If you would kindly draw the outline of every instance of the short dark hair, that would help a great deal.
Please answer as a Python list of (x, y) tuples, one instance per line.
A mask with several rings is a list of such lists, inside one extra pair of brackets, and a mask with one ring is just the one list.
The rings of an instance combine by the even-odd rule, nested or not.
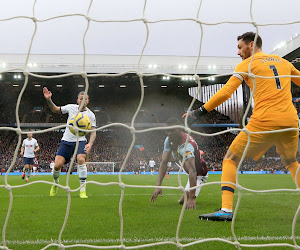
[[(86, 92), (82, 91), (78, 93), (78, 96), (83, 95), (85, 95), (85, 93)], [(86, 95), (89, 99), (89, 95), (87, 94)]]
[[(256, 33), (252, 32), (247, 32), (237, 37), (237, 39), (238, 41), (242, 39), (246, 44), (248, 44), (253, 41), (255, 40)], [(260, 50), (262, 47), (262, 40), (260, 36), (258, 34), (257, 38), (256, 45)]]

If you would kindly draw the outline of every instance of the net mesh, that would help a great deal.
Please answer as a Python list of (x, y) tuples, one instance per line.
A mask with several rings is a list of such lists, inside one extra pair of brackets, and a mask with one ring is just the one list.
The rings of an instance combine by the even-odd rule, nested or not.
[[(152, 74), (142, 73), (141, 61), (148, 43), (150, 31), (149, 24), (164, 22), (193, 21), (199, 25), (201, 36), (199, 44), (198, 56), (195, 65), (194, 77), (198, 84), (198, 95), (201, 88), (201, 80), (205, 80), (209, 77), (198, 77), (197, 72), (201, 52), (203, 33), (203, 25), (234, 24), (242, 23), (235, 21), (226, 21), (215, 23), (202, 22), (199, 15), (203, 1), (199, 1), (198, 11), (194, 18), (147, 20), (145, 15), (148, 1), (144, 0), (143, 14), (142, 18), (126, 20), (97, 20), (90, 17), (90, 12), (93, 7), (93, 1), (91, 0), (86, 14), (72, 14), (57, 16), (42, 20), (36, 18), (35, 8), (38, 1), (35, 0), (32, 7), (32, 16), (16, 16), (4, 19), (0, 19), (0, 22), (16, 19), (28, 19), (33, 21), (34, 25), (34, 29), (31, 38), (26, 59), (23, 67), (17, 68), (12, 68), (1, 72), (23, 72), (25, 77), (24, 84), (17, 99), (16, 112), (16, 128), (6, 127), (1, 127), (0, 130), (7, 130), (14, 131), (18, 136), (18, 142), (14, 152), (14, 156), (9, 168), (5, 176), (5, 184), (0, 186), (0, 188), (5, 188), (9, 193), (9, 205), (5, 221), (2, 232), (2, 243), (0, 247), (3, 249), (7, 249), (6, 231), (11, 214), (13, 203), (13, 189), (20, 188), (34, 184), (31, 183), (12, 187), (9, 183), (8, 175), (14, 166), (21, 143), (21, 136), (27, 132), (22, 130), (20, 125), (19, 110), (20, 103), (24, 92), (27, 86), (29, 76), (33, 76), (37, 78), (60, 78), (78, 75), (85, 79), (85, 93), (89, 88), (89, 78), (101, 76), (112, 77), (120, 76), (130, 73), (134, 73), (139, 77), (141, 92), (140, 101), (137, 109), (133, 117), (130, 125), (119, 123), (114, 123), (96, 129), (99, 130), (115, 126), (120, 126), (129, 130), (133, 135), (131, 144), (125, 159), (121, 167), (118, 178), (118, 182), (104, 183), (89, 181), (87, 183), (92, 183), (99, 186), (108, 185), (115, 185), (120, 187), (121, 191), (121, 195), (119, 205), (120, 229), (120, 245), (100, 246), (89, 244), (83, 244), (63, 245), (62, 236), (69, 218), (71, 203), (71, 193), (79, 191), (80, 187), (76, 189), (71, 189), (69, 185), (70, 167), (67, 177), (65, 186), (57, 184), (56, 185), (67, 192), (68, 199), (64, 221), (58, 237), (58, 243), (52, 243), (47, 245), (42, 249), (46, 249), (52, 246), (57, 246), (61, 248), (82, 247), (106, 249), (109, 248), (134, 249), (152, 246), (156, 247), (167, 244), (173, 245), (182, 248), (210, 241), (218, 241), (233, 245), (240, 249), (242, 247), (288, 247), (299, 249), (300, 247), (296, 242), (295, 233), (296, 222), (300, 212), (300, 205), (294, 216), (291, 236), (294, 244), (282, 243), (260, 244), (241, 244), (235, 232), (235, 221), (239, 208), (242, 197), (242, 191), (244, 190), (255, 193), (284, 191), (291, 192), (300, 192), (300, 188), (289, 189), (255, 190), (246, 188), (239, 184), (239, 175), (237, 175), (236, 182), (236, 188), (238, 197), (231, 226), (232, 239), (214, 238), (199, 239), (186, 244), (181, 243), (179, 235), (181, 225), (185, 211), (186, 199), (181, 211), (178, 221), (176, 233), (174, 241), (164, 241), (153, 243), (127, 247), (124, 238), (123, 207), (124, 193), (126, 188), (157, 188), (157, 186), (134, 185), (127, 185), (122, 180), (122, 172), (134, 146), (136, 138), (136, 134), (143, 133), (155, 130), (163, 130), (171, 127), (166, 127), (152, 128), (141, 130), (135, 129), (135, 121), (142, 104), (144, 97), (144, 78), (157, 75), (162, 76), (167, 76), (173, 78), (181, 78), (182, 76), (168, 74), (163, 72)], [(139, 57), (137, 69), (133, 69), (116, 74), (88, 74), (86, 71), (86, 36), (92, 22), (104, 23), (111, 22), (120, 23), (125, 22), (141, 22), (145, 25), (146, 34), (145, 41)], [(32, 47), (39, 24), (50, 21), (54, 19), (62, 19), (70, 17), (83, 17), (86, 21), (86, 27), (82, 36), (83, 56), (82, 71), (79, 73), (72, 73), (48, 76), (37, 74), (30, 72), (28, 65)], [(258, 35), (259, 33), (259, 26), (275, 25), (273, 24), (260, 24), (255, 21), (253, 17), (253, 0), (251, 0), (249, 9), (251, 18), (251, 22), (243, 22), (254, 26)], [(248, 143), (238, 168), (240, 169), (250, 142), (250, 133), (245, 127), (245, 116), (243, 122), (244, 129), (232, 129), (236, 131), (244, 131), (248, 136)], [(189, 129), (185, 120), (185, 131), (189, 134), (194, 133), (203, 136), (214, 136), (229, 132), (225, 131), (211, 134), (196, 132)], [(170, 189), (179, 190), (183, 192), (191, 189), (185, 190), (182, 184), (179, 170), (178, 179), (179, 186), (161, 186), (162, 189)], [(41, 133), (64, 128), (69, 125), (62, 125), (51, 128), (33, 132), (33, 134)], [(255, 78), (260, 76), (252, 74), (249, 65), (249, 71), (248, 76), (253, 79), (255, 88)], [(213, 182), (202, 184), (202, 186), (211, 185), (220, 185), (222, 182)], [(53, 185), (53, 182), (41, 181), (36, 181), (33, 183), (41, 183)], [(234, 72), (229, 72), (226, 74), (216, 75), (213, 77), (226, 76), (230, 76)], [(190, 111), (195, 101), (195, 97), (189, 107)], [(296, 130), (291, 128), (282, 130), (283, 131)], [(70, 164), (74, 166), (74, 156)], [(78, 142), (74, 153), (76, 154), (78, 147)], [(172, 126), (172, 128), (178, 127), (182, 128), (182, 126)], [(263, 133), (272, 133), (270, 130)], [(250, 102), (247, 111), (250, 109)], [(299, 21), (289, 23), (299, 23)], [(279, 76), (282, 77), (291, 77), (289, 76)], [(253, 91), (250, 96), (253, 97)]]

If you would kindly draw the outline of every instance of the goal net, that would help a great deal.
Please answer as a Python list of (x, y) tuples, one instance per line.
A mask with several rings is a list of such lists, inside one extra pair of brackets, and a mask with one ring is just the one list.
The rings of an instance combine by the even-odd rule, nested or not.
[[(0, 205), (1, 217), (5, 217), (2, 228), (1, 249), (9, 249), (9, 238), (6, 231), (12, 226), (9, 221), (14, 215), (13, 207), (17, 199), (21, 197), (17, 192), (34, 184), (53, 185), (53, 181), (39, 180), (27, 184), (17, 185), (10, 180), (10, 175), (16, 162), (20, 161), (19, 154), (23, 135), (27, 134), (30, 127), (24, 127), (20, 115), (26, 108), (23, 99), (30, 99), (29, 93), (42, 86), (39, 82), (60, 88), (65, 79), (74, 77), (74, 86), (90, 94), (89, 90), (92, 85), (99, 85), (100, 92), (103, 85), (98, 79), (115, 78), (115, 88), (125, 88), (129, 86), (119, 84), (118, 77), (133, 74), (139, 85), (140, 93), (138, 103), (126, 103), (123, 108), (132, 111), (126, 114), (120, 110), (116, 117), (124, 117), (128, 120), (120, 122), (117, 118), (112, 122), (108, 118), (106, 124), (95, 129), (98, 132), (112, 128), (123, 128), (129, 133), (130, 143), (122, 146), (128, 149), (125, 155), (120, 156), (122, 160), (117, 182), (87, 181), (87, 185), (97, 185), (98, 189), (108, 186), (119, 189), (120, 197), (115, 217), (119, 216), (120, 227), (116, 229), (119, 241), (107, 241), (109, 247), (101, 241), (86, 241), (80, 238), (70, 244), (62, 239), (70, 220), (76, 220), (70, 215), (74, 204), (71, 194), (79, 189), (72, 186), (69, 168), (65, 184), (56, 184), (67, 193), (67, 201), (57, 203), (66, 205), (61, 211), (66, 211), (60, 217), (61, 223), (55, 240), (39, 242), (44, 245), (43, 249), (57, 247), (61, 249), (81, 247), (104, 249), (110, 248), (133, 249), (151, 247), (158, 248), (166, 244), (179, 249), (192, 246), (201, 248), (203, 244), (221, 242), (238, 248), (247, 247), (287, 247), (299, 249), (296, 232), (297, 221), (300, 211), (300, 206), (295, 209), (289, 232), (288, 243), (246, 244), (237, 235), (238, 230), (236, 217), (243, 204), (243, 192), (247, 191), (253, 195), (282, 191), (299, 195), (299, 188), (283, 188), (264, 190), (248, 189), (237, 174), (236, 183), (237, 201), (231, 226), (218, 225), (218, 231), (226, 232), (225, 237), (212, 237), (202, 238), (201, 234), (208, 226), (199, 229), (199, 238), (181, 239), (181, 227), (185, 220), (192, 224), (199, 220), (196, 214), (185, 210), (186, 200), (177, 216), (170, 224), (176, 228), (172, 239), (151, 239), (147, 242), (139, 239), (132, 245), (125, 238), (125, 232), (130, 230), (134, 222), (126, 220), (126, 209), (132, 209), (138, 212), (135, 202), (124, 204), (125, 193), (137, 189), (145, 191), (137, 200), (149, 194), (150, 199), (149, 189), (160, 188), (154, 184), (143, 183), (144, 176), (140, 176), (140, 185), (129, 185), (122, 173), (128, 166), (128, 162), (135, 164), (131, 158), (138, 135), (156, 131), (165, 131), (171, 127), (164, 126), (163, 121), (147, 122), (148, 127), (140, 127), (137, 122), (142, 113), (144, 119), (157, 118), (143, 107), (147, 85), (152, 79), (166, 82), (158, 88), (167, 89), (169, 79), (175, 80), (176, 88), (183, 88), (188, 81), (192, 81), (198, 86), (188, 110), (192, 109), (201, 90), (203, 82), (230, 76), (234, 73), (234, 67), (221, 60), (220, 65), (207, 67), (212, 58), (204, 58), (209, 48), (216, 49), (224, 46), (220, 54), (228, 49), (233, 51), (232, 55), (236, 54), (235, 36), (250, 30), (259, 34), (273, 26), (278, 28), (274, 33), (279, 35), (287, 27), (298, 27), (300, 18), (288, 18), (292, 12), (299, 12), (299, 1), (253, 1), (220, 1), (153, 1), (86, 1), (84, 6), (77, 5), (79, 1), (35, 1), (15, 1), (2, 1), (0, 19), (3, 29), (7, 24), (8, 30), (2, 38), (0, 69), (2, 73), (15, 73), (14, 79), (3, 82), (18, 89), (15, 113), (4, 113), (1, 118), (11, 116), (16, 120), (13, 125), (4, 123), (0, 128), (1, 132), (13, 131), (17, 136), (15, 148), (9, 150), (13, 153), (3, 181), (0, 185), (1, 191), (5, 191), (9, 199), (7, 210)], [(106, 56), (102, 57), (103, 61), (94, 60), (93, 54), (112, 54), (125, 46), (130, 47), (129, 55), (138, 52), (138, 57), (127, 56), (125, 64), (107, 60)], [(245, 127), (245, 117), (243, 118), (243, 127), (211, 134), (191, 130), (186, 124), (175, 127), (184, 129), (186, 133), (209, 138), (227, 133), (245, 131), (249, 136), (249, 132)], [(89, 162), (89, 171), (115, 171), (115, 162)], [(61, 131), (68, 126), (65, 121), (50, 128), (44, 128), (31, 132), (35, 135), (47, 135), (53, 131)], [(44, 49), (50, 46), (57, 47), (58, 54), (72, 54), (71, 62), (64, 62), (64, 58), (58, 58), (55, 64), (52, 60), (58, 55), (47, 54)], [(154, 62), (152, 57), (146, 57), (154, 53), (161, 55), (178, 53), (173, 64), (164, 65), (164, 56), (158, 58), (162, 61)], [(178, 174), (178, 186), (161, 186), (163, 190), (177, 191), (183, 193), (192, 189), (185, 189), (181, 179), (181, 170)], [(18, 53), (22, 48), (27, 52), (10, 63), (5, 63), (5, 59), (9, 60), (7, 53)], [(187, 64), (181, 63), (182, 48), (188, 48), (187, 54), (190, 59)], [(112, 95), (104, 100), (112, 106), (114, 100), (121, 99), (125, 95)], [(35, 108), (36, 113), (28, 112), (28, 118), (34, 117), (31, 124), (37, 124), (39, 108)], [(57, 26), (58, 33), (51, 32), (50, 26), (61, 20), (66, 26)], [(131, 233), (135, 239), (135, 232), (147, 231), (137, 223)], [(277, 16), (283, 12), (286, 18), (268, 19), (264, 22), (261, 17)], [(73, 88), (59, 90), (67, 96), (73, 94)], [(272, 11), (274, 15), (265, 14), (255, 15), (261, 9)], [(220, 181), (204, 183), (202, 186), (220, 186)], [(15, 22), (26, 24), (27, 29), (11, 26)], [(36, 107), (44, 106), (44, 100), (33, 100)], [(6, 38), (11, 38), (11, 45), (15, 44), (14, 49), (9, 50)], [(34, 62), (36, 58), (41, 60), (39, 69)], [(156, 103), (158, 113), (164, 104)], [(57, 145), (56, 141), (49, 136), (50, 144)], [(173, 11), (174, 7), (181, 10), (177, 16)], [(21, 217), (30, 217), (25, 209)], [(70, 49), (72, 44), (77, 47), (76, 53)], [(189, 38), (183, 42), (179, 38), (184, 36)], [(118, 18), (121, 12), (125, 14), (125, 18)], [(14, 92), (1, 91), (8, 96)], [(74, 167), (75, 156), (69, 164)], [(160, 209), (168, 210), (169, 203)], [(101, 30), (107, 25), (111, 25), (108, 30)], [(243, 163), (244, 156), (238, 167), (239, 171)], [(104, 40), (109, 36), (113, 36), (111, 41)], [(5, 105), (12, 105), (9, 98)], [(72, 41), (65, 41), (66, 37), (71, 37)], [(43, 54), (43, 57), (35, 57), (35, 54)], [(160, 221), (153, 220), (156, 227)], [(52, 117), (46, 116), (46, 120), (51, 121)], [(67, 2), (67, 6), (61, 6), (62, 2)], [(161, 34), (160, 38), (154, 37), (157, 33)], [(248, 77), (259, 77), (251, 73)], [(171, 36), (168, 43), (165, 36)], [(224, 29), (230, 26), (229, 33)], [(147, 213), (144, 218), (148, 217), (152, 213)], [(105, 154), (99, 150), (96, 154)], [(43, 67), (47, 69), (42, 75)], [(251, 105), (249, 101), (247, 113)], [(158, 44), (160, 49), (153, 47)], [(221, 14), (223, 19), (217, 19)], [(138, 23), (138, 28), (132, 25)], [(170, 28), (170, 23), (176, 26)], [(100, 216), (94, 216), (97, 221)], [(79, 224), (78, 231), (82, 231)], [(91, 47), (92, 43), (98, 46)], [(60, 49), (63, 44), (65, 49)], [(274, 40), (273, 36), (268, 40)], [(160, 220), (162, 216), (155, 219)]]
[(109, 172), (114, 173), (115, 171), (115, 162), (86, 162), (87, 168), (88, 168), (88, 172), (94, 172), (92, 173), (103, 172)]

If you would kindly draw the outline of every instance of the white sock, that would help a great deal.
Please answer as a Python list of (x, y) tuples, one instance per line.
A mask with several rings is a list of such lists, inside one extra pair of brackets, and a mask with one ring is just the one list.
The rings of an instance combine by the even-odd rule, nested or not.
[(32, 170), (30, 168), (27, 173), (27, 177), (28, 179), (31, 175)]
[(56, 171), (53, 167), (53, 172), (52, 173), (54, 181), (54, 182), (58, 184), (59, 182), (59, 178), (61, 170)]
[[(86, 164), (81, 164), (83, 165), (78, 165), (78, 172), (80, 184), (81, 186), (84, 183), (86, 183), (87, 173), (87, 169)], [(86, 191), (86, 186), (84, 185), (85, 186), (81, 187), (80, 191)]]
[(222, 208), (220, 209), (223, 210), (225, 212), (231, 212), (232, 213), (233, 212), (232, 209)]

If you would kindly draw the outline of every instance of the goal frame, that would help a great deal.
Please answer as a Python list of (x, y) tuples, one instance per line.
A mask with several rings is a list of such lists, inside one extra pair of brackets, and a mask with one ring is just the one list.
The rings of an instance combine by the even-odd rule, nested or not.
[(112, 164), (112, 173), (116, 172), (114, 171), (115, 167), (115, 164), (117, 163), (113, 162), (87, 162), (85, 163), (86, 165), (91, 164), (101, 164), (105, 165)]

